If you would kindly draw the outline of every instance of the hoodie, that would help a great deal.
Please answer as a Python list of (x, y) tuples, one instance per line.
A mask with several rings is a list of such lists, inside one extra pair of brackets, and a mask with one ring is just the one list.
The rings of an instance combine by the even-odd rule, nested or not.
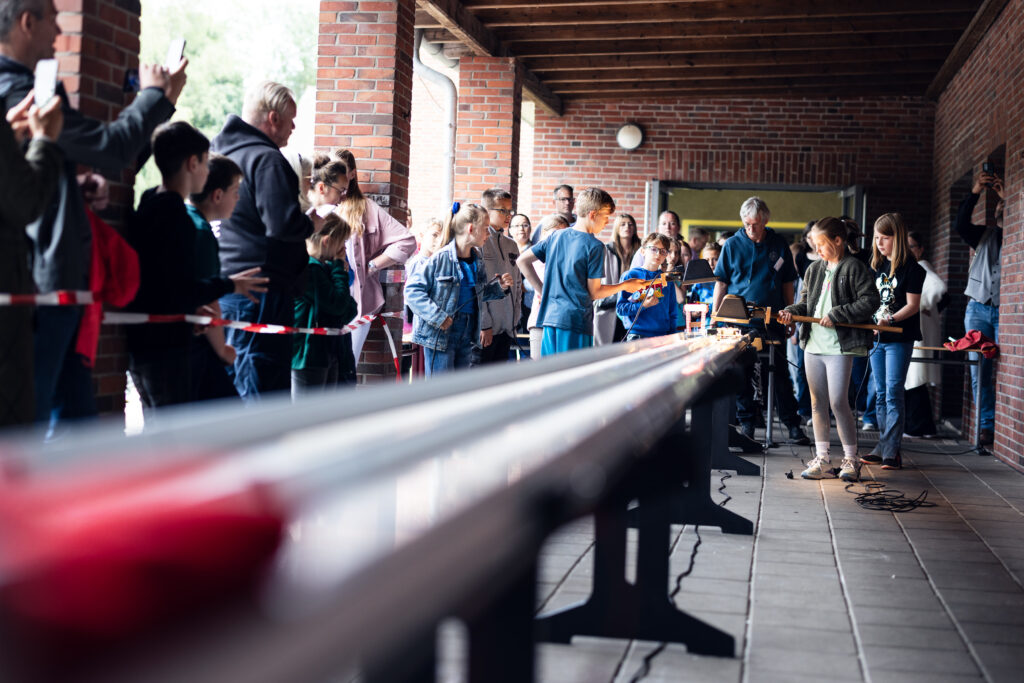
[(276, 144), (261, 131), (234, 115), (230, 115), (221, 131), (212, 141), (212, 151), (229, 157), (243, 170), (239, 201), (231, 217), (221, 223), (219, 241), (222, 274), (227, 275), (258, 266), (264, 275), (270, 278), (269, 287), (295, 295), (302, 289), (300, 280), (308, 261), (305, 240), (312, 232), (312, 222), (300, 209), (298, 178)]

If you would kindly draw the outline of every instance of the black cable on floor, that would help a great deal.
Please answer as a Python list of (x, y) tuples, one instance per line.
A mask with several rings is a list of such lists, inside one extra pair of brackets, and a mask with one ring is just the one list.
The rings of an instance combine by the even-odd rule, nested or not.
[[(683, 572), (676, 576), (673, 589), (669, 595), (669, 602), (672, 603), (681, 590), (682, 580), (691, 574), (695, 566), (695, 562), (702, 539), (699, 529), (699, 525), (695, 525), (696, 542), (692, 548), (687, 567)], [(667, 646), (667, 642), (660, 642), (658, 646), (644, 657), (640, 668), (630, 680), (630, 683), (637, 683), (649, 674), (653, 661)], [(733, 476), (729, 473), (719, 470), (721, 474), (719, 492), (726, 496), (718, 505), (723, 506), (733, 498), (725, 492), (726, 487), (725, 480)]]
[(927, 501), (928, 490), (924, 490), (914, 499), (907, 498), (900, 490), (888, 488), (884, 482), (864, 483), (864, 491), (859, 493), (851, 490), (856, 484), (852, 483), (846, 485), (845, 490), (854, 494), (856, 503), (864, 509), (876, 511), (885, 511), (895, 513), (907, 512), (920, 508), (936, 507), (936, 503)]

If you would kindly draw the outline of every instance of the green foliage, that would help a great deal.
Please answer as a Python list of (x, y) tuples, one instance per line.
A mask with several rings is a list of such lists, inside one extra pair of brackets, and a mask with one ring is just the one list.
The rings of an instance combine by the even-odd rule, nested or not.
[[(186, 54), (189, 60), (187, 84), (178, 102), (174, 120), (187, 120), (209, 137), (215, 136), (230, 113), (240, 114), (246, 86), (268, 79), (290, 86), (299, 100), (306, 90), (314, 85), (316, 76), (318, 0), (142, 0), (141, 62), (163, 64), (170, 41), (179, 37), (187, 39)], [(151, 159), (136, 176), (135, 196), (140, 198), (142, 190), (160, 183), (159, 174)]]

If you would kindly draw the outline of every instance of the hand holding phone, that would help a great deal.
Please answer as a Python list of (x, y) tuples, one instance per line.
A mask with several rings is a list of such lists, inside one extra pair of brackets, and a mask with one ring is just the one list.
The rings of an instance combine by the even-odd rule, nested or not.
[(44, 59), (38, 61), (36, 65), (34, 79), (35, 106), (39, 107), (43, 107), (53, 98), (56, 93), (58, 70), (58, 64), (56, 59)]
[(171, 72), (176, 69), (184, 56), (186, 41), (183, 37), (172, 40), (169, 46), (164, 66)]

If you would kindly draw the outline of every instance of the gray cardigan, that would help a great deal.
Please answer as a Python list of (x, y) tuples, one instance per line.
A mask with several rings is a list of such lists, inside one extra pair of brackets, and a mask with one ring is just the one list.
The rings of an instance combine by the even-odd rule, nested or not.
[[(832, 308), (827, 315), (835, 323), (870, 323), (874, 312), (880, 305), (879, 295), (874, 283), (874, 274), (867, 265), (848, 254), (839, 262), (832, 289)], [(794, 315), (813, 316), (820, 296), (828, 264), (820, 259), (809, 266), (804, 277), (800, 301), (785, 308)], [(870, 348), (874, 336), (870, 330), (845, 327), (835, 327), (842, 352), (851, 352), (857, 349)], [(810, 336), (810, 324), (803, 324), (800, 331), (800, 347), (805, 348)]]

